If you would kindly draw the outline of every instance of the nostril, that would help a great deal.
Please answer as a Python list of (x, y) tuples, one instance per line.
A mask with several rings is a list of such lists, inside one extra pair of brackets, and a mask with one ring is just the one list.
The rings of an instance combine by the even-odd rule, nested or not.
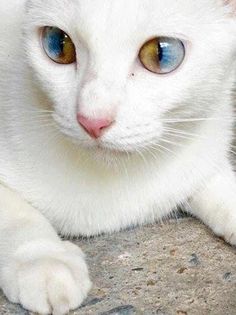
[(87, 133), (92, 137), (97, 139), (97, 138), (101, 137), (102, 133), (103, 133), (104, 129), (108, 128), (113, 122), (113, 120), (108, 118), (102, 119), (91, 119), (84, 116), (80, 114), (77, 115), (77, 120), (78, 122)]

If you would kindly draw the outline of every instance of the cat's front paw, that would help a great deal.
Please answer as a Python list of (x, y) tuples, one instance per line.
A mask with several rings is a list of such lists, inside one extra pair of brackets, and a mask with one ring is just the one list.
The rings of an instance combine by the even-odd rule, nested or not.
[(26, 309), (37, 313), (44, 314), (62, 315), (66, 314), (71, 310), (76, 309), (83, 301), (91, 287), (91, 283), (89, 279), (88, 271), (83, 254), (80, 249), (71, 243), (67, 242), (63, 242), (63, 246), (59, 246), (51, 244), (41, 245), (32, 243), (20, 248), (6, 267), (2, 268), (1, 273), (1, 287), (8, 298), (11, 302), (20, 304)]
[(224, 228), (222, 228), (222, 232), (219, 232), (218, 235), (223, 238), (226, 242), (234, 246), (236, 246), (236, 222), (235, 218), (224, 224)]

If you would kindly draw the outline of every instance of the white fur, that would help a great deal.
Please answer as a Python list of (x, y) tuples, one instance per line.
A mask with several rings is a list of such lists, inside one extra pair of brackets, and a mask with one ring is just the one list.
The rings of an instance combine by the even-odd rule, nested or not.
[[(236, 244), (236, 184), (230, 159), (234, 117), (233, 111), (232, 92), (235, 77), (236, 37), (236, 22), (232, 13), (235, 1), (225, 4), (220, 0), (118, 0), (34, 0), (30, 1), (10, 0), (6, 3), (0, 3), (0, 27), (1, 31), (0, 54), (0, 178), (3, 185), (0, 191), (0, 248), (3, 255), (0, 259), (0, 284), (10, 301), (22, 303), (28, 309), (42, 313), (64, 314), (68, 310), (79, 305), (90, 287), (86, 266), (80, 252), (76, 253), (74, 263), (69, 249), (60, 241), (52, 227), (64, 235), (91, 235), (119, 230), (128, 226), (154, 221), (166, 216), (179, 205), (186, 205), (218, 234), (224, 236), (231, 244)], [(146, 41), (153, 37), (162, 35), (180, 38), (184, 41), (186, 48), (186, 58), (180, 68), (168, 75), (156, 75), (144, 69), (138, 59), (138, 51)], [(48, 58), (41, 47), (39, 29), (48, 25), (57, 26), (69, 34), (76, 46), (78, 65), (58, 65)], [(91, 139), (77, 123), (75, 114), (79, 111), (90, 118), (115, 116), (115, 124), (97, 141)], [(43, 283), (47, 280), (49, 270), (59, 269), (50, 279), (51, 285), (47, 291)], [(65, 303), (60, 304), (52, 292), (58, 293)], [(59, 280), (62, 284), (56, 292), (55, 288)], [(75, 270), (73, 264), (78, 264), (78, 276)], [(42, 298), (35, 299), (39, 290)], [(37, 279), (33, 285), (32, 279)]]

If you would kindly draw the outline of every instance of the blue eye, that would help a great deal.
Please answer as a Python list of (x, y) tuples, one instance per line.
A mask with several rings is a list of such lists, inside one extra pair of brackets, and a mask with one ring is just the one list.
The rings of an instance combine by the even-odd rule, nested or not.
[(183, 43), (181, 40), (169, 37), (159, 37), (151, 40), (145, 43), (142, 47), (140, 51), (139, 56), (141, 62), (146, 69), (152, 72), (159, 74), (166, 74), (171, 72), (177, 69), (182, 63), (185, 57), (185, 48)]
[(44, 50), (48, 57), (57, 63), (62, 64), (70, 64), (75, 62), (76, 60), (76, 54), (75, 47), (72, 41), (68, 35), (63, 31), (59, 28), (46, 26), (43, 30), (42, 39), (42, 43)]

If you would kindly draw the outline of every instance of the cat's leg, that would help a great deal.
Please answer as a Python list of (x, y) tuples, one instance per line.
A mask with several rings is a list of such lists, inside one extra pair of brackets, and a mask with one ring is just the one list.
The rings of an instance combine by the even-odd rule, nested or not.
[(69, 309), (74, 309), (78, 307), (86, 296), (91, 286), (86, 265), (83, 254), (79, 248), (71, 243), (61, 241), (52, 227), (44, 217), (36, 210), (22, 199), (15, 193), (0, 185), (0, 286), (10, 301), (21, 304), (28, 310), (42, 314), (49, 314), (62, 315), (68, 313)]
[(229, 163), (226, 162), (223, 167), (219, 168), (218, 173), (212, 178), (208, 182), (203, 190), (194, 195), (190, 202), (190, 210), (194, 215), (198, 217), (213, 230), (215, 234), (222, 237), (229, 243), (236, 246), (236, 177)]

